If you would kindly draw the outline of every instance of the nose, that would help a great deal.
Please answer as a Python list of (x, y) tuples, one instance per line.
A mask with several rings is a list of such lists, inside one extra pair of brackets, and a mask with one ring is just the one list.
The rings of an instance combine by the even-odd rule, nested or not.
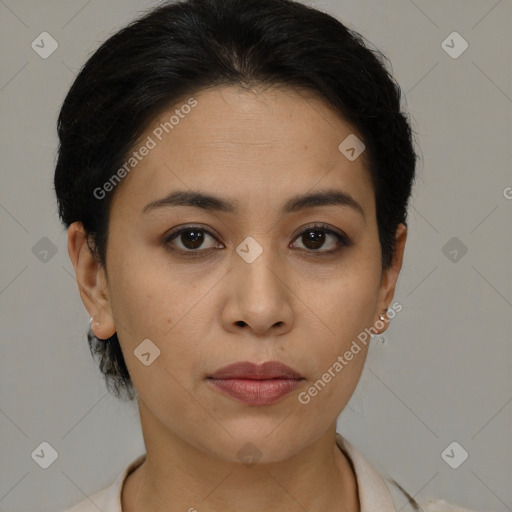
[(239, 332), (243, 329), (263, 337), (282, 335), (290, 330), (293, 326), (294, 317), (292, 303), (295, 298), (286, 270), (279, 265), (278, 258), (272, 255), (270, 249), (264, 249), (251, 263), (236, 254), (233, 266), (226, 277), (226, 285), (227, 295), (222, 314), (222, 320), (225, 329), (231, 332)]

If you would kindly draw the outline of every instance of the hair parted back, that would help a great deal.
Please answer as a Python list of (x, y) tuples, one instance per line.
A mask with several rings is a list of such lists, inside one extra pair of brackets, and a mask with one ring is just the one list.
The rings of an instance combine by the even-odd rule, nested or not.
[[(114, 34), (97, 49), (84, 65), (74, 81), (63, 103), (57, 122), (59, 145), (54, 180), (59, 216), (67, 229), (75, 220), (83, 223), (91, 252), (107, 272), (106, 264), (109, 212), (115, 190), (100, 200), (92, 192), (104, 184), (121, 167), (152, 120), (182, 99), (207, 88), (229, 85), (250, 89), (256, 86), (288, 86), (309, 91), (324, 101), (362, 136), (365, 147), (364, 157), (373, 182), (383, 271), (391, 265), (395, 251), (395, 233), (399, 223), (406, 224), (408, 203), (414, 182), (417, 157), (413, 142), (413, 133), (406, 113), (401, 110), (401, 90), (386, 66), (387, 59), (380, 51), (370, 48), (363, 36), (328, 14), (293, 0), (182, 0), (157, 6)], [(89, 328), (87, 337), (91, 353), (98, 363), (109, 390), (119, 398), (125, 395), (132, 401), (136, 395), (116, 333), (108, 340), (99, 340)], [(405, 494), (415, 510), (421, 510), (418, 504), (396, 481), (390, 480)]]
[[(59, 145), (54, 180), (59, 216), (67, 229), (74, 221), (81, 221), (88, 236), (89, 247), (99, 263), (106, 268), (109, 210), (115, 190), (102, 199), (96, 198), (92, 191), (104, 184), (122, 165), (149, 124), (159, 115), (182, 99), (207, 88), (230, 85), (249, 89), (256, 86), (288, 86), (309, 91), (326, 102), (333, 110), (354, 126), (363, 139), (366, 149), (364, 153), (374, 188), (383, 269), (390, 267), (395, 251), (395, 232), (399, 223), (406, 223), (408, 203), (414, 179), (417, 156), (414, 149), (413, 134), (406, 113), (401, 111), (401, 89), (385, 66), (386, 57), (379, 51), (370, 49), (363, 36), (328, 14), (293, 0), (185, 0), (159, 5), (115, 33), (98, 48), (81, 69), (64, 100), (57, 122)], [(90, 328), (87, 336), (91, 352), (98, 361), (108, 389), (119, 398), (125, 393), (131, 401), (135, 393), (116, 334), (107, 340), (98, 340)]]

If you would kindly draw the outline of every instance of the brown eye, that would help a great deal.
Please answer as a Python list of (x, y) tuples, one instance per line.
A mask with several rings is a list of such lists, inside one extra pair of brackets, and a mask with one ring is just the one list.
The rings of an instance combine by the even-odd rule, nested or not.
[(313, 250), (319, 249), (323, 246), (327, 237), (326, 233), (320, 230), (309, 229), (302, 234), (301, 240), (305, 246), (309, 249), (315, 249)]
[(188, 226), (189, 227), (182, 228), (173, 232), (165, 238), (164, 243), (169, 249), (185, 253), (198, 253), (208, 251), (217, 246), (214, 244), (209, 247), (204, 247), (205, 240), (209, 238), (215, 240), (212, 234), (203, 228)]
[[(341, 247), (350, 246), (351, 242), (345, 234), (339, 233), (324, 225), (314, 225), (303, 230), (295, 240), (300, 240), (305, 249), (309, 252), (317, 252), (320, 254), (329, 254), (338, 251)], [(326, 250), (319, 250), (327, 244), (328, 246)]]
[(179, 238), (183, 244), (187, 249), (198, 249), (203, 244), (205, 236), (203, 230), (188, 229), (183, 231), (179, 234)]
[[(207, 254), (216, 249), (220, 249), (224, 247), (222, 244), (215, 244), (216, 238), (207, 230), (203, 228), (195, 226), (187, 226), (175, 230), (164, 238), (163, 244), (168, 250), (182, 254), (184, 256), (199, 257)], [(345, 247), (351, 246), (352, 242), (344, 233), (335, 231), (331, 228), (323, 224), (310, 226), (303, 230), (295, 240), (299, 240), (302, 245), (299, 249), (304, 252), (310, 253), (316, 256), (329, 255), (338, 251)], [(212, 240), (208, 246), (208, 237)]]

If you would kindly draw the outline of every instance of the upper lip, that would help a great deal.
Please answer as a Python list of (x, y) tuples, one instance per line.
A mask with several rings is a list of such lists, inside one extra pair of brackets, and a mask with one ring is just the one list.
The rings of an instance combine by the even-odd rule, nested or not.
[(297, 379), (303, 379), (302, 375), (288, 366), (278, 361), (268, 361), (261, 364), (255, 364), (251, 362), (238, 362), (224, 367), (218, 370), (207, 378), (222, 379), (236, 378), (243, 379), (255, 379), (259, 380), (276, 378)]

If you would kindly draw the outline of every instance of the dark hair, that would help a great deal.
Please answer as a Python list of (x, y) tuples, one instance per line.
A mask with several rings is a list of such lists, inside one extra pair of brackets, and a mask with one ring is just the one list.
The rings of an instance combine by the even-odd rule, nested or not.
[[(92, 192), (107, 182), (126, 160), (139, 138), (153, 119), (181, 99), (206, 88), (228, 85), (250, 88), (256, 86), (290, 86), (313, 92), (356, 128), (367, 148), (363, 154), (374, 186), (382, 265), (383, 270), (390, 266), (395, 252), (395, 232), (399, 223), (406, 224), (407, 208), (415, 173), (416, 155), (413, 145), (413, 133), (405, 113), (401, 113), (401, 90), (385, 66), (383, 53), (368, 48), (362, 36), (328, 14), (291, 0), (186, 0), (157, 6), (113, 35), (97, 49), (80, 71), (64, 100), (58, 119), (59, 146), (54, 181), (60, 218), (66, 227), (77, 220), (83, 223), (91, 252), (106, 269), (106, 257), (109, 211), (114, 191), (101, 200)], [(98, 340), (89, 329), (88, 340), (92, 355), (97, 357), (108, 388), (119, 398), (124, 390), (130, 399), (136, 397), (116, 334), (107, 340)]]
[[(83, 223), (90, 251), (106, 271), (106, 258), (109, 212), (114, 191), (101, 200), (92, 192), (107, 182), (126, 160), (139, 138), (153, 119), (181, 99), (208, 88), (230, 84), (249, 89), (256, 86), (289, 86), (309, 91), (323, 100), (359, 132), (366, 148), (363, 155), (373, 183), (383, 271), (391, 265), (395, 251), (395, 232), (399, 223), (406, 224), (407, 208), (415, 175), (416, 155), (413, 145), (413, 133), (405, 113), (400, 110), (401, 90), (384, 63), (385, 56), (365, 43), (364, 37), (324, 12), (291, 0), (186, 0), (159, 6), (144, 14), (104, 42), (84, 65), (66, 96), (58, 118), (59, 147), (54, 180), (60, 218), (67, 229), (75, 220)], [(90, 328), (87, 336), (92, 356), (97, 358), (108, 389), (119, 398), (125, 393), (131, 401), (136, 395), (116, 334), (106, 340), (98, 340)], [(420, 505), (393, 480), (417, 511)]]

